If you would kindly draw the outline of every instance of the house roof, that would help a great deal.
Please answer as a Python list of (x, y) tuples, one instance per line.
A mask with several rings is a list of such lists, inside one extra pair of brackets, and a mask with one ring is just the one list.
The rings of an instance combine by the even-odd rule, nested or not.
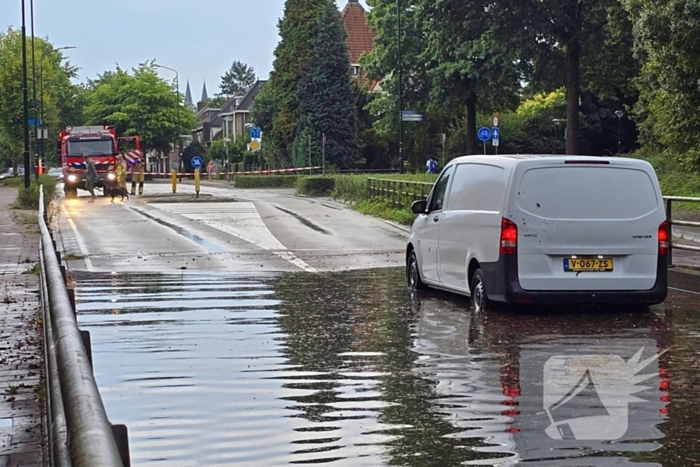
[(373, 48), (374, 39), (376, 35), (367, 22), (365, 10), (359, 2), (359, 0), (349, 0), (342, 12), (342, 17), (347, 33), (347, 41), (349, 56), (351, 64), (359, 63), (359, 58), (363, 53), (370, 52)]
[[(223, 106), (221, 111), (220, 116), (226, 116), (231, 115), (235, 112), (244, 111), (251, 111), (253, 101), (260, 91), (261, 87), (268, 81), (259, 80), (249, 88), (245, 95), (233, 97)], [(237, 98), (240, 102), (236, 107), (235, 103)]]

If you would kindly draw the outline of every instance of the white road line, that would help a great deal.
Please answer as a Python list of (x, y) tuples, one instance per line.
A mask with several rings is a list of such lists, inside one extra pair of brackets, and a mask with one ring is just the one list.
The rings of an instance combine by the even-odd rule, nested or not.
[(691, 294), (700, 295), (700, 292), (697, 292), (683, 289), (671, 287), (668, 288), (671, 290), (678, 291)]
[(89, 257), (89, 254), (85, 244), (76, 226), (66, 208), (65, 205), (61, 205), (62, 209), (73, 232), (79, 247), (88, 271), (94, 271), (92, 263)]
[(254, 204), (250, 202), (237, 202), (229, 204), (216, 203), (220, 206), (189, 206), (176, 203), (160, 203), (151, 207), (179, 215), (204, 224), (239, 238), (279, 257), (305, 271), (313, 273), (318, 272), (315, 268), (296, 256), (277, 239), (267, 227)]

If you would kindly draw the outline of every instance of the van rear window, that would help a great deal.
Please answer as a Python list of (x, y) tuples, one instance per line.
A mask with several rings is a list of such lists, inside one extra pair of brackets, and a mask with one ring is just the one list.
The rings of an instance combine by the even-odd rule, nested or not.
[(569, 166), (531, 169), (525, 172), (522, 178), (516, 199), (519, 208), (538, 217), (553, 219), (634, 219), (645, 215), (656, 210), (659, 204), (653, 182), (647, 173), (641, 170), (606, 166), (595, 166), (577, 167)]

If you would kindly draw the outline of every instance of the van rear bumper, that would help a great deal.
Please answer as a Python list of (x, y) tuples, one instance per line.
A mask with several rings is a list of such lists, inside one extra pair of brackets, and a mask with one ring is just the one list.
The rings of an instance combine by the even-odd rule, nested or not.
[(660, 256), (657, 265), (657, 279), (654, 287), (648, 290), (627, 290), (617, 291), (613, 290), (595, 291), (563, 291), (559, 290), (547, 291), (540, 290), (534, 291), (523, 290), (518, 279), (518, 269), (517, 256), (501, 256), (496, 263), (480, 263), (489, 300), (509, 303), (524, 304), (589, 304), (593, 303), (606, 304), (644, 304), (651, 305), (661, 303), (666, 299), (668, 291), (668, 271), (665, 256)]

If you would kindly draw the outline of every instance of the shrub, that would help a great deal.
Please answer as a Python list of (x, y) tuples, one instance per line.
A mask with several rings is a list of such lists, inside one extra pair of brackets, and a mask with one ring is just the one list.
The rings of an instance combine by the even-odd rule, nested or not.
[(334, 191), (335, 183), (335, 179), (331, 177), (308, 177), (299, 178), (296, 185), (298, 193), (309, 195), (315, 195), (328, 194)]
[(235, 177), (235, 186), (238, 188), (294, 188), (298, 177), (295, 175), (246, 175), (242, 176)]
[(38, 209), (39, 207), (39, 196), (40, 186), (43, 185), (44, 189), (44, 198), (45, 208), (55, 196), (56, 180), (47, 175), (42, 175), (37, 182), (36, 177), (32, 177), (30, 187), (26, 189), (24, 186), (20, 186), (18, 192), (17, 203), (21, 208)]

